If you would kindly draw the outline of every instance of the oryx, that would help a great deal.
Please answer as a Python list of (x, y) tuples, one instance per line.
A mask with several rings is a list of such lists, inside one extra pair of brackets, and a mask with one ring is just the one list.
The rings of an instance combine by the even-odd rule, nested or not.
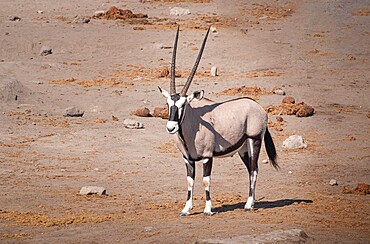
[(195, 169), (195, 161), (203, 160), (203, 182), (206, 193), (206, 203), (204, 211), (204, 215), (212, 215), (212, 207), (210, 193), (210, 179), (212, 167), (213, 157), (220, 157), (231, 156), (237, 152), (248, 169), (250, 180), (249, 196), (245, 205), (244, 209), (247, 210), (253, 209), (255, 198), (255, 189), (258, 171), (258, 159), (262, 142), (264, 139), (265, 146), (270, 162), (275, 168), (279, 167), (276, 160), (276, 150), (272, 139), (267, 127), (268, 117), (264, 109), (255, 101), (247, 97), (230, 100), (223, 102), (214, 102), (203, 97), (205, 91), (197, 91), (190, 95), (186, 95), (200, 61), (210, 29), (208, 29), (203, 42), (194, 66), (181, 92), (177, 94), (175, 86), (175, 65), (177, 45), (179, 33), (179, 28), (178, 26), (173, 49), (173, 54), (171, 68), (170, 93), (159, 87), (160, 91), (167, 100), (169, 115), (166, 127), (167, 133), (176, 134), (177, 145), (182, 154), (185, 161), (187, 172), (188, 192), (187, 201), (180, 215), (185, 216), (190, 214), (189, 212), (192, 208), (192, 200), (194, 187)]

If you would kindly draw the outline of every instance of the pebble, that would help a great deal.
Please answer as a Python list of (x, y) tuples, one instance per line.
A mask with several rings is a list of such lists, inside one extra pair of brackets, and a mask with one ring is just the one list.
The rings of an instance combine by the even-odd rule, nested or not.
[(282, 101), (282, 104), (295, 104), (295, 99), (293, 97), (287, 96), (289, 97), (285, 97)]
[(267, 159), (263, 159), (265, 160), (262, 160), (263, 165), (264, 164), (268, 164), (269, 161)]
[(96, 10), (93, 16), (94, 17), (98, 17), (105, 16), (106, 15), (106, 11), (102, 10), (98, 10), (97, 12)]
[(299, 135), (292, 135), (283, 142), (283, 148), (290, 149), (303, 148), (307, 148), (308, 144), (304, 141), (303, 137)]
[(42, 56), (46, 56), (52, 54), (52, 50), (51, 48), (46, 46), (42, 46), (41, 50), (40, 51), (40, 55)]
[(174, 7), (170, 9), (170, 15), (175, 16), (177, 16), (190, 15), (191, 13), (189, 9), (178, 7)]
[(94, 186), (85, 186), (80, 189), (80, 194), (85, 195), (90, 195), (94, 194), (101, 195), (107, 195), (106, 190), (104, 187)]
[(211, 69), (211, 76), (218, 76), (217, 70), (218, 72), (217, 67), (213, 66)]
[(82, 117), (84, 115), (84, 111), (82, 111), (75, 107), (69, 107), (67, 108), (66, 108), (63, 116), (66, 117)]
[(280, 89), (276, 89), (272, 91), (274, 92), (273, 93), (278, 95), (282, 95), (282, 96), (286, 94), (284, 90)]
[(9, 19), (11, 21), (19, 21), (22, 19), (20, 17), (16, 16), (10, 16)]
[(338, 183), (337, 180), (333, 179), (331, 179), (329, 183), (330, 186), (334, 186), (339, 184)]
[(132, 129), (140, 129), (144, 128), (144, 125), (141, 123), (137, 121), (130, 119), (126, 119), (123, 121), (123, 125), (125, 128)]

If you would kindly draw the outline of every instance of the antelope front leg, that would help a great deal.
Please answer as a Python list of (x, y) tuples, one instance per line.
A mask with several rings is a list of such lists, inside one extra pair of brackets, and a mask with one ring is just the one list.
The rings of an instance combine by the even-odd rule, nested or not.
[(210, 178), (212, 169), (212, 165), (213, 159), (211, 158), (208, 159), (205, 159), (203, 162), (203, 184), (205, 189), (206, 197), (206, 203), (204, 211), (204, 215), (209, 216), (213, 215), (212, 210), (211, 212), (212, 206), (210, 194)]
[(187, 179), (188, 191), (187, 200), (185, 206), (182, 211), (181, 210), (180, 216), (186, 216), (190, 215), (190, 210), (191, 210), (193, 206), (193, 202), (192, 201), (194, 188), (195, 170), (195, 163), (194, 161), (190, 161), (186, 159), (184, 159), (185, 161), (187, 172)]

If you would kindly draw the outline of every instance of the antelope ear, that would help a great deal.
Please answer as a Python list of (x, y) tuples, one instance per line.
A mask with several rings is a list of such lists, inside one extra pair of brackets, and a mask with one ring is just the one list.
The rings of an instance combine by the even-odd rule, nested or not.
[(200, 90), (202, 91), (196, 91), (192, 94), (187, 97), (188, 102), (191, 102), (194, 98), (198, 100), (201, 100), (204, 96), (204, 90)]
[(166, 98), (170, 97), (169, 93), (165, 90), (158, 86), (159, 91), (160, 91), (165, 98)]

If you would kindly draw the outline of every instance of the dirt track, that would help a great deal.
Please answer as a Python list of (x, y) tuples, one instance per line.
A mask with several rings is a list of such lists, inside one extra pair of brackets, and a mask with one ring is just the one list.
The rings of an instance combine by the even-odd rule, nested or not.
[[(20, 0), (0, 2), (0, 85), (16, 80), (21, 83), (2, 92), (0, 99), (0, 241), (6, 243), (22, 242), (31, 243), (76, 242), (91, 243), (132, 242), (179, 243), (214, 238), (223, 238), (295, 228), (301, 228), (318, 243), (366, 243), (370, 241), (369, 195), (343, 193), (361, 183), (369, 183), (369, 147), (370, 7), (369, 1), (268, 1), (264, 4), (248, 1), (204, 1), (200, 4), (189, 1), (171, 1), (163, 3), (158, 1), (60, 1), (42, 0), (32, 5)], [(138, 108), (147, 107), (152, 111), (165, 103), (156, 86), (168, 88), (168, 78), (160, 77), (162, 69), (169, 66), (176, 23), (181, 25), (177, 66), (180, 76), (176, 82), (183, 84), (196, 56), (207, 26), (211, 23), (218, 31), (211, 34), (199, 70), (190, 91), (204, 89), (208, 98), (219, 101), (235, 97), (231, 94), (221, 95), (224, 90), (245, 86), (256, 87), (268, 92), (254, 95), (264, 107), (280, 104), (283, 97), (269, 92), (280, 86), (287, 94), (314, 107), (315, 116), (305, 118), (283, 115), (284, 123), (276, 124), (276, 115), (270, 115), (272, 135), (278, 150), (281, 169), (278, 173), (271, 166), (261, 163), (257, 189), (257, 210), (244, 213), (243, 208), (247, 195), (247, 173), (239, 157), (216, 159), (213, 168), (211, 189), (215, 215), (211, 217), (203, 216), (204, 194), (201, 182), (201, 166), (197, 165), (194, 214), (183, 218), (178, 217), (186, 198), (186, 172), (181, 156), (173, 146), (171, 136), (165, 132), (165, 120), (157, 118), (143, 118), (129, 115)], [(112, 6), (147, 14), (148, 18), (112, 20), (92, 18), (96, 10), (107, 10)], [(308, 143), (308, 149), (282, 150), (282, 142), (292, 134), (302, 135)], [(81, 187), (87, 185), (104, 186), (110, 196), (82, 196), (78, 194)], [(64, 108), (75, 106), (85, 111), (83, 118), (63, 117)], [(132, 130), (123, 127), (124, 118), (132, 118), (143, 123), (146, 129)], [(192, 14), (185, 16), (169, 16), (170, 8), (175, 6), (189, 8)], [(46, 57), (38, 55), (42, 46), (49, 46), (54, 52)], [(217, 78), (208, 75), (212, 66), (217, 66), (221, 72)], [(329, 186), (330, 179), (338, 180), (338, 186)], [(9, 20), (10, 16), (20, 16), (20, 21)], [(259, 161), (267, 158), (263, 150)], [(91, 18), (90, 23), (84, 23), (83, 18)]]

